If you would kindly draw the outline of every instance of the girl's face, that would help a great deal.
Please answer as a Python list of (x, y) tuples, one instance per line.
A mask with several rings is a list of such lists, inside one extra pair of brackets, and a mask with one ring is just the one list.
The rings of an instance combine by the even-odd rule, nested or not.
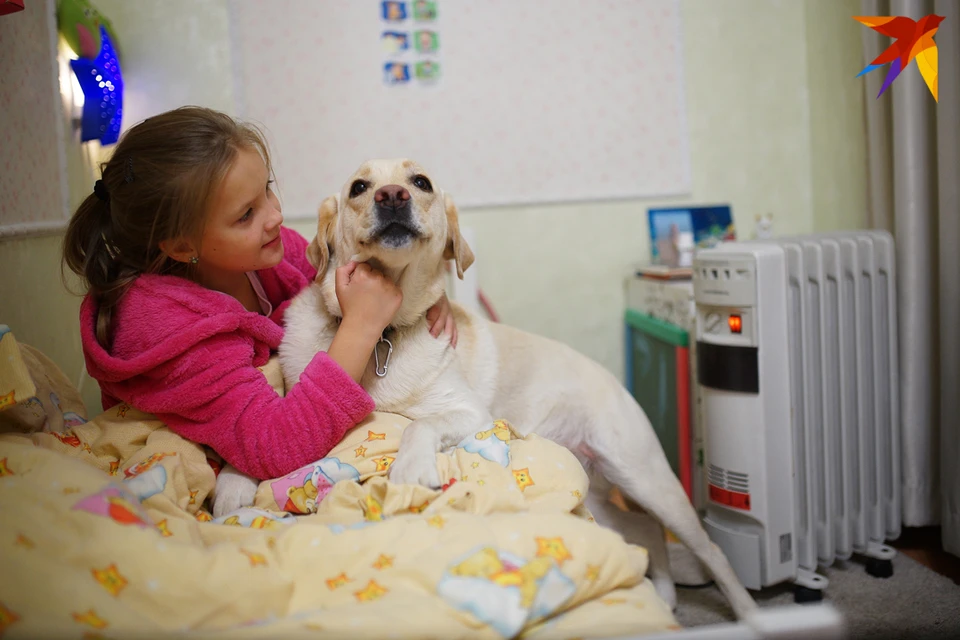
[(242, 149), (218, 189), (212, 196), (201, 240), (198, 270), (202, 278), (216, 279), (234, 274), (274, 267), (283, 259), (284, 251), (280, 236), (280, 227), (283, 219), (278, 198), (270, 188), (268, 172), (260, 155), (252, 149)]

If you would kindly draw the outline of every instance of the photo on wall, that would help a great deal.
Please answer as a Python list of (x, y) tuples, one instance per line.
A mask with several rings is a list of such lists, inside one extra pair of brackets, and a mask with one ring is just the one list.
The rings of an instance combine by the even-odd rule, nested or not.
[(437, 1), (417, 0), (410, 2), (386, 0), (380, 3), (379, 19), (381, 23), (380, 38), (383, 58), (382, 71), (383, 83), (389, 87), (412, 85), (427, 87), (437, 84), (440, 78), (440, 36), (436, 25)]
[(408, 64), (401, 62), (387, 62), (384, 66), (384, 82), (390, 85), (401, 85), (410, 82), (410, 69)]
[(439, 63), (429, 60), (416, 63), (415, 72), (417, 79), (423, 82), (434, 82), (440, 77), (440, 67)]
[(414, 32), (414, 41), (417, 52), (421, 54), (436, 53), (439, 47), (438, 35), (435, 31), (425, 30), (419, 30)]
[(381, 36), (381, 41), (385, 53), (389, 55), (394, 55), (402, 53), (409, 50), (409, 38), (407, 33), (398, 31), (384, 31)]
[(710, 248), (721, 242), (736, 240), (736, 234), (732, 219), (731, 208), (727, 205), (681, 208), (657, 208), (648, 210), (651, 258), (652, 264), (671, 266), (690, 266), (684, 264), (684, 256), (696, 249)]
[(386, 0), (381, 3), (381, 13), (382, 19), (391, 22), (401, 22), (407, 19), (407, 7), (406, 2), (393, 0)]
[(413, 5), (413, 14), (414, 20), (421, 22), (427, 22), (436, 20), (437, 16), (437, 2), (429, 0), (414, 0)]

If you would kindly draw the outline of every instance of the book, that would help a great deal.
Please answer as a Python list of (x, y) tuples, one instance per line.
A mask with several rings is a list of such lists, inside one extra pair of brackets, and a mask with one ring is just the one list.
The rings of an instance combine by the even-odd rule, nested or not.
[(692, 267), (687, 266), (681, 267), (673, 267), (666, 265), (655, 264), (642, 266), (637, 268), (636, 274), (640, 276), (662, 280), (684, 280), (692, 278)]

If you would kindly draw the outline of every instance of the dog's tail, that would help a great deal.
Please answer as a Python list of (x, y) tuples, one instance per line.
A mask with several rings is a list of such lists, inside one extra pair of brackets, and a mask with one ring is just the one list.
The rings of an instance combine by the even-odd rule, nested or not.
[(608, 411), (597, 419), (603, 421), (586, 429), (584, 443), (590, 451), (597, 470), (610, 482), (618, 487), (631, 500), (655, 518), (675, 535), (707, 567), (739, 618), (757, 607), (742, 585), (723, 553), (708, 537), (679, 479), (672, 470), (648, 417), (629, 393), (621, 385), (617, 385), (617, 391), (612, 391)]

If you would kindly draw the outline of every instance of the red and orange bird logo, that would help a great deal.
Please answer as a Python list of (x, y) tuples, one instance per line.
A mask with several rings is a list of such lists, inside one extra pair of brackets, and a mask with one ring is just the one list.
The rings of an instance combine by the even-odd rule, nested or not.
[(893, 43), (859, 73), (857, 78), (888, 63), (891, 65), (877, 98), (879, 98), (907, 66), (915, 59), (921, 74), (935, 100), (938, 101), (938, 53), (937, 46), (933, 39), (944, 16), (930, 14), (917, 21), (907, 17), (871, 16), (854, 16), (854, 19), (881, 34), (896, 39)]

